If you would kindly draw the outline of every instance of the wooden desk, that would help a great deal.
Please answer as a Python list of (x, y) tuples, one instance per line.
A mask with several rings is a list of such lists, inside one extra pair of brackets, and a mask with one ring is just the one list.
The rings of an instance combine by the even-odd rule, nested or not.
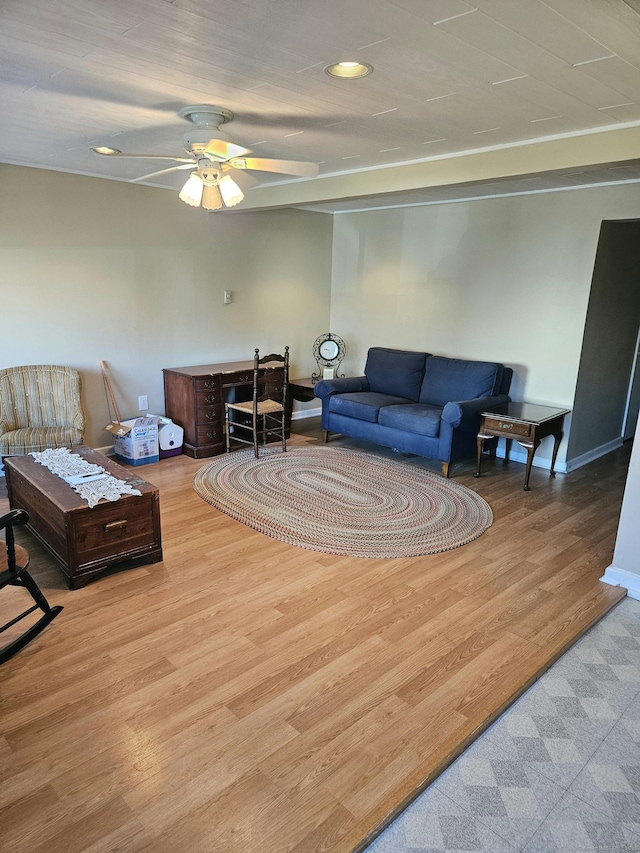
[(110, 566), (134, 559), (154, 563), (162, 560), (162, 554), (158, 489), (138, 476), (137, 469), (125, 468), (91, 448), (74, 446), (71, 451), (91, 463), (100, 465), (110, 474), (140, 491), (141, 495), (123, 495), (115, 502), (103, 500), (92, 508), (63, 480), (29, 455), (4, 457), (9, 502), (12, 509), (22, 509), (29, 513), (28, 527), (59, 562), (67, 584), (72, 589), (79, 589)]
[(527, 449), (527, 457), (524, 490), (530, 491), (529, 478), (534, 454), (542, 439), (550, 435), (554, 436), (554, 444), (551, 463), (550, 476), (555, 476), (554, 468), (559, 446), (563, 436), (563, 420), (569, 410), (533, 404), (511, 402), (500, 412), (482, 412), (480, 430), (477, 437), (477, 469), (474, 477), (480, 477), (481, 461), (484, 439), (496, 437), (506, 437), (506, 446), (504, 464), (509, 463), (509, 456), (512, 439)]
[[(246, 361), (164, 369), (165, 414), (184, 429), (183, 453), (194, 458), (200, 458), (218, 455), (225, 451), (224, 425), (224, 405), (234, 393), (236, 401), (252, 400), (253, 378), (253, 361)], [(275, 393), (281, 392), (284, 375), (283, 365), (275, 362), (273, 367), (265, 366), (262, 370), (270, 389)], [(287, 431), (290, 426), (290, 419), (287, 423)]]

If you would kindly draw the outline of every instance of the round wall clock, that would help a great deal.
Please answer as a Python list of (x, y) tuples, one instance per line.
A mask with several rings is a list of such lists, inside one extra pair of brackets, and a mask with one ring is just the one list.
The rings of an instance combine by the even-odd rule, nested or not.
[(318, 366), (318, 373), (312, 373), (312, 379), (317, 380), (323, 378), (332, 378), (338, 375), (338, 370), (346, 352), (344, 341), (339, 336), (329, 333), (325, 333), (316, 339), (313, 346), (313, 354)]

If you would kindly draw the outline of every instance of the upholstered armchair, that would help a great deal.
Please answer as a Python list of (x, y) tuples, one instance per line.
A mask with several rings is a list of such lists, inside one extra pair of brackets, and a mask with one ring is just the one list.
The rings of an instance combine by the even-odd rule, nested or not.
[(68, 367), (49, 365), (31, 365), (0, 369), (0, 456), (24, 454), (49, 448), (67, 447), (83, 443), (84, 418), (80, 400), (80, 378), (77, 370)]

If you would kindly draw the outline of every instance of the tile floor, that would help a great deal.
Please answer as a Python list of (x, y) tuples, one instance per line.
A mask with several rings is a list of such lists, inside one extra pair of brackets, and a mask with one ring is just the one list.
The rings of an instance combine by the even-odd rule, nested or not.
[(515, 703), (368, 847), (366, 853), (464, 853), (475, 851), (538, 853), (581, 853), (594, 850), (609, 853), (640, 853), (640, 602), (627, 597), (584, 636)]

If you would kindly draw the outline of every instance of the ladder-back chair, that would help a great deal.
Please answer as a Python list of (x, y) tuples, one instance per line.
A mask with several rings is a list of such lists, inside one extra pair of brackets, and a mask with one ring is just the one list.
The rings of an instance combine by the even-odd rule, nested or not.
[(232, 441), (253, 446), (255, 458), (259, 456), (259, 444), (266, 444), (270, 438), (280, 440), (283, 452), (286, 451), (286, 401), (288, 390), (289, 358), (289, 347), (286, 345), (284, 354), (272, 354), (259, 358), (259, 349), (255, 348), (253, 375), (253, 391), (252, 400), (225, 403), (225, 427), (226, 451), (230, 451)]

